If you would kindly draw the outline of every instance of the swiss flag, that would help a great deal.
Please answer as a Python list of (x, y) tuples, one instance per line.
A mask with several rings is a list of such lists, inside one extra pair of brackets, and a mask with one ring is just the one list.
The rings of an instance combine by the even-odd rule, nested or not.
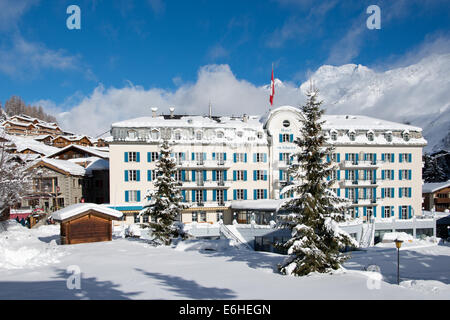
[(272, 107), (273, 105), (273, 101), (275, 92), (274, 75), (273, 67), (272, 65), (272, 69), (271, 84), (271, 88), (270, 103)]

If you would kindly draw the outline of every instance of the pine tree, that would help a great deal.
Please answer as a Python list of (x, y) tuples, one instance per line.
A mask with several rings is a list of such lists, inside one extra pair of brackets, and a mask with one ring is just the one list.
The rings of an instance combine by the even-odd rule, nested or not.
[(306, 93), (307, 101), (301, 108), (303, 116), (299, 120), (302, 124), (300, 135), (294, 143), (301, 149), (294, 157), (297, 161), (290, 166), (288, 173), (293, 178), (293, 183), (282, 190), (283, 193), (294, 192), (294, 197), (286, 202), (283, 207), (291, 214), (286, 216), (282, 224), (291, 229), (292, 238), (280, 246), (287, 250), (288, 256), (283, 263), (278, 266), (281, 273), (302, 276), (314, 272), (323, 273), (338, 269), (345, 258), (339, 250), (347, 246), (357, 246), (356, 242), (338, 227), (337, 222), (345, 219), (345, 213), (349, 204), (347, 200), (339, 198), (330, 188), (334, 181), (328, 178), (336, 168), (335, 164), (326, 162), (326, 157), (332, 153), (333, 148), (325, 146), (326, 138), (322, 131), (322, 126), (324, 122), (320, 120), (324, 112), (320, 107), (323, 102), (317, 100), (318, 90), (312, 88)]
[(171, 156), (171, 151), (168, 140), (164, 140), (160, 146), (160, 151), (159, 158), (156, 164), (156, 173), (155, 190), (149, 190), (146, 196), (149, 202), (144, 208), (141, 214), (150, 216), (154, 222), (150, 222), (150, 226), (154, 237), (154, 242), (159, 245), (169, 245), (172, 238), (180, 235), (180, 230), (173, 224), (181, 214), (182, 209), (186, 207), (182, 202), (181, 192), (179, 188), (179, 184), (174, 177), (177, 171), (175, 161)]

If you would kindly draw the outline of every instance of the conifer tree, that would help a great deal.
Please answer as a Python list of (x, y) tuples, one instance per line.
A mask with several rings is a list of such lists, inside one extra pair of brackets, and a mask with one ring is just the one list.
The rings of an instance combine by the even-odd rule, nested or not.
[(154, 238), (154, 242), (158, 245), (170, 245), (172, 238), (180, 235), (180, 230), (175, 226), (175, 222), (181, 215), (181, 210), (186, 207), (182, 202), (182, 196), (179, 188), (179, 184), (174, 177), (177, 171), (176, 166), (175, 159), (171, 157), (171, 151), (168, 140), (164, 140), (160, 146), (160, 151), (159, 158), (156, 164), (155, 190), (149, 190), (146, 196), (149, 200), (147, 205), (144, 208), (141, 213), (143, 215), (147, 214), (152, 218), (150, 224)]
[(327, 162), (327, 155), (331, 155), (333, 148), (325, 146), (326, 138), (322, 130), (323, 121), (320, 120), (324, 112), (320, 107), (323, 101), (318, 101), (318, 90), (312, 88), (306, 93), (307, 103), (301, 107), (302, 116), (299, 120), (302, 124), (299, 137), (294, 141), (300, 151), (293, 156), (295, 160), (288, 170), (288, 174), (292, 177), (292, 183), (283, 189), (282, 193), (294, 192), (294, 197), (286, 202), (283, 206), (289, 213), (281, 224), (291, 229), (292, 238), (279, 246), (287, 250), (288, 256), (283, 263), (278, 266), (281, 273), (302, 276), (314, 272), (323, 273), (338, 269), (345, 258), (339, 251), (346, 246), (358, 245), (351, 237), (339, 229), (337, 222), (344, 220), (346, 211), (349, 205), (348, 201), (338, 197), (330, 188), (334, 182), (330, 177), (337, 166), (331, 162)]

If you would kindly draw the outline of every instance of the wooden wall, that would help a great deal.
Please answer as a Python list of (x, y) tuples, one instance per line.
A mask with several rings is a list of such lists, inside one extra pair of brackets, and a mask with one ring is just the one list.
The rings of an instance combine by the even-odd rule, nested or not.
[(61, 244), (73, 244), (97, 242), (108, 241), (112, 241), (112, 219), (100, 213), (90, 210), (89, 212), (69, 221), (65, 221), (61, 223)]

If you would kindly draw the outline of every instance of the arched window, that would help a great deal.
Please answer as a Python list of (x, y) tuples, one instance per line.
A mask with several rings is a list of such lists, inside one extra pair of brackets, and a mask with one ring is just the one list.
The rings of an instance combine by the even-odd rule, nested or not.
[(180, 131), (176, 131), (174, 134), (174, 139), (177, 140), (181, 140), (181, 132)]
[(385, 137), (385, 138), (388, 142), (392, 142), (392, 132), (388, 131), (390, 132), (386, 132)]
[(356, 137), (356, 133), (354, 131), (350, 131), (349, 133), (349, 137), (350, 141), (355, 141)]
[(374, 141), (374, 133), (371, 131), (370, 130), (367, 134), (367, 137), (369, 141)]

